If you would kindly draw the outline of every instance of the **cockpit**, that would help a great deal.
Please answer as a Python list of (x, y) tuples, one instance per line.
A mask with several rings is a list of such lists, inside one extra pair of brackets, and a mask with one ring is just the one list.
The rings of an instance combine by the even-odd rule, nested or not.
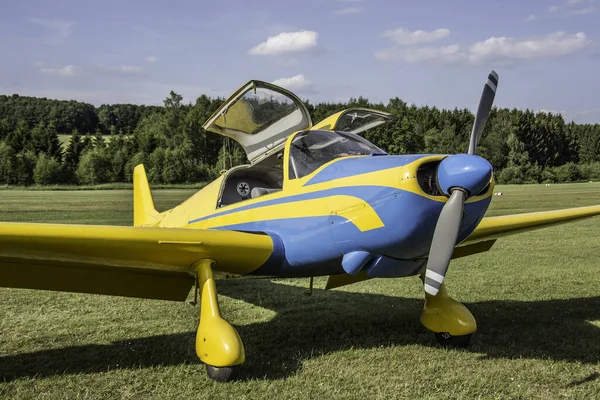
[[(313, 126), (309, 112), (302, 100), (288, 90), (266, 82), (252, 80), (244, 85), (225, 101), (203, 125), (204, 129), (233, 139), (243, 147), (250, 163), (232, 168), (218, 179), (218, 192), (216, 192), (216, 208), (277, 192), (283, 189), (285, 181), (299, 179), (312, 173), (325, 164), (339, 157), (380, 154), (387, 154), (357, 134), (393, 120), (393, 115), (381, 111), (358, 108), (354, 108), (338, 112)], [(286, 142), (289, 146), (289, 151), (284, 154)], [(284, 176), (284, 170), (289, 168), (288, 176)]]
[(294, 179), (301, 178), (312, 173), (323, 165), (337, 158), (351, 156), (379, 154), (386, 154), (385, 152), (366, 140), (359, 136), (351, 133), (327, 131), (306, 131), (296, 135), (292, 140), (290, 147), (289, 162), (289, 179)]
[(385, 155), (385, 152), (371, 143), (359, 136), (351, 133), (315, 130), (301, 132), (290, 138), (289, 154), (285, 154), (285, 160), (283, 148), (258, 163), (251, 165), (242, 165), (229, 170), (225, 177), (219, 207), (277, 192), (283, 188), (284, 180), (283, 162), (287, 162), (289, 166), (289, 180), (302, 178), (312, 173), (324, 164), (341, 157), (368, 155)]

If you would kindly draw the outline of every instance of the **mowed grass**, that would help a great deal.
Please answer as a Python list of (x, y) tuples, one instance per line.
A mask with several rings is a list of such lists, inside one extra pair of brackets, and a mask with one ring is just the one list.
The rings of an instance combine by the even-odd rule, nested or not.
[(58, 134), (58, 137), (60, 142), (63, 146), (63, 148), (66, 148), (69, 142), (71, 135), (69, 134)]
[[(72, 135), (70, 134), (60, 134), (56, 135), (58, 136), (60, 142), (63, 146), (63, 149), (66, 149)], [(111, 135), (104, 135), (104, 139), (106, 143), (109, 143), (111, 139)], [(92, 133), (88, 135), (92, 136)]]
[[(313, 296), (305, 296), (308, 280), (238, 280), (217, 282), (223, 313), (237, 328), (246, 346), (247, 359), (238, 382), (216, 383), (209, 380), (193, 349), (199, 307), (184, 303), (0, 288), (0, 398), (190, 398), (199, 399), (460, 398), (600, 398), (600, 217), (504, 238), (488, 252), (452, 262), (447, 278), (448, 290), (471, 310), (479, 324), (470, 347), (464, 350), (443, 349), (419, 323), (423, 294), (418, 278), (372, 280), (332, 291), (324, 291), (325, 278), (316, 279)], [(129, 225), (132, 219), (131, 190), (103, 191), (0, 191), (0, 220)], [(600, 183), (581, 184), (514, 186), (497, 187), (504, 195), (494, 197), (488, 216), (600, 204)], [(158, 209), (167, 209), (188, 197), (194, 190), (156, 190), (154, 194)]]

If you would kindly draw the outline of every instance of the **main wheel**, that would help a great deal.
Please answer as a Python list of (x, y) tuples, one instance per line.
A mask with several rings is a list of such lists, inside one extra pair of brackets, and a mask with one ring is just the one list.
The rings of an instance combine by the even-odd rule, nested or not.
[(237, 378), (239, 371), (239, 365), (228, 367), (217, 367), (206, 364), (206, 369), (208, 377), (215, 381), (224, 382), (233, 380)]
[(471, 338), (471, 334), (459, 336), (453, 336), (446, 332), (442, 332), (440, 333), (435, 333), (435, 336), (439, 344), (446, 347), (458, 347), (465, 348), (469, 343)]

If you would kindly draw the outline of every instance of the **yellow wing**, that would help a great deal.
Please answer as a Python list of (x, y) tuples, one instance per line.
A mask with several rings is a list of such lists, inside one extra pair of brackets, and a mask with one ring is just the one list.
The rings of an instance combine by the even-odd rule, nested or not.
[(528, 213), (484, 218), (471, 235), (459, 245), (462, 246), (471, 245), (478, 242), (493, 240), (505, 236), (565, 223), (571, 222), (600, 215), (600, 206), (591, 206), (551, 211)]
[(41, 289), (184, 301), (196, 279), (189, 267), (196, 261), (202, 259), (212, 259), (216, 260), (215, 271), (234, 275), (248, 273), (263, 264), (271, 256), (273, 245), (271, 238), (267, 235), (225, 231), (166, 228), (14, 223), (0, 223), (0, 287)]

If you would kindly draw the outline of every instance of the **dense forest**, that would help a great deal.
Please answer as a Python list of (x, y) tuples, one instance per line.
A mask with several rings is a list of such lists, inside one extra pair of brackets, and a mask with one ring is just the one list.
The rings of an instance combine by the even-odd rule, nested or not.
[[(95, 106), (77, 101), (63, 101), (13, 95), (0, 95), (0, 185), (97, 184), (113, 182), (130, 182), (134, 165), (144, 162), (151, 183), (192, 183), (212, 180), (223, 170), (246, 161), (245, 154), (235, 142), (202, 130), (201, 125), (224, 100), (201, 95), (193, 104), (184, 104), (180, 94), (171, 92), (161, 106), (121, 104)], [(600, 179), (600, 124), (565, 123), (562, 116), (525, 110), (493, 108), (477, 152), (493, 164), (497, 180), (502, 183), (559, 182)], [(468, 109), (443, 110), (433, 107), (410, 105), (398, 98), (391, 99), (387, 104), (370, 102), (360, 96), (345, 103), (305, 103), (315, 122), (347, 107), (368, 107), (390, 112), (398, 118), (395, 122), (366, 133), (366, 138), (391, 154), (416, 153), (465, 153), (474, 117)], [(71, 136), (63, 145), (57, 136), (66, 134)]]

